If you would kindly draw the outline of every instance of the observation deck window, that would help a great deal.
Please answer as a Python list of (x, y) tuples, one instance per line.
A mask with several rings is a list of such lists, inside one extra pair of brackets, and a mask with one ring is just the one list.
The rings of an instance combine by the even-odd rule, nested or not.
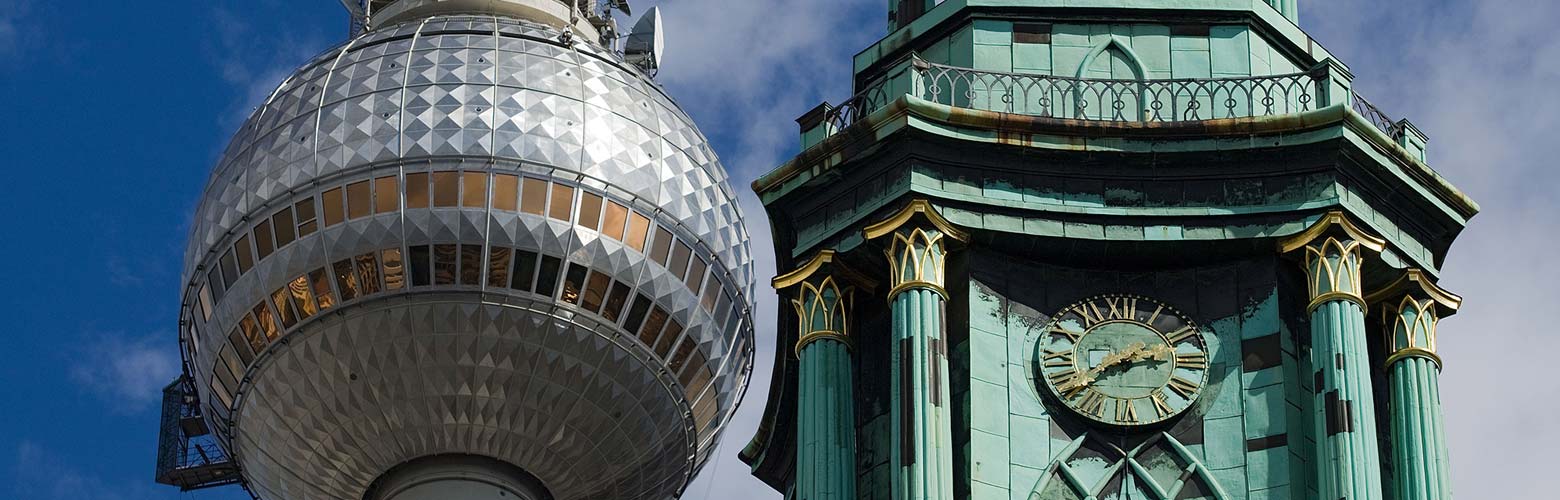
[(429, 186), (429, 174), (425, 173), (411, 173), (406, 175), (406, 192), (407, 208), (411, 208), (415, 209), (426, 208), (430, 207)]
[(323, 208), (324, 226), (328, 227), (343, 222), (345, 214), (343, 209), (344, 201), (343, 191), (340, 187), (324, 192), (321, 197), (321, 201)]
[(515, 258), (514, 272), (511, 280), (511, 284), (510, 288), (529, 292), (534, 290), (533, 284), (535, 279), (538, 255), (534, 252), (523, 250), (517, 250)]
[(510, 283), (509, 279), (509, 272), (512, 256), (512, 249), (504, 247), (493, 246), (489, 251), (488, 262), (487, 287), (505, 287)]
[(572, 219), (572, 213), (574, 193), (574, 188), (563, 184), (554, 183), (552, 186), (551, 200), (548, 214), (551, 218), (563, 221), (568, 221)]
[[(601, 227), (601, 218), (603, 199), (601, 196), (594, 193), (582, 192), (580, 204), (580, 212), (578, 225), (593, 230), (599, 230)], [(618, 232), (621, 233), (621, 225), (622, 221), (619, 221)], [(622, 239), (620, 234), (618, 239)]]
[(386, 176), (375, 179), (374, 184), (374, 214), (380, 214), (391, 213), (399, 210), (401, 190), (400, 190), (397, 177), (393, 176)]
[(365, 180), (350, 184), (346, 187), (347, 207), (347, 213), (348, 219), (354, 220), (369, 216), (372, 210), (372, 191), (370, 181)]
[(462, 197), (461, 206), (469, 208), (485, 208), (487, 205), (488, 185), (487, 187), (488, 175), (484, 172), (464, 172), (462, 175)]
[(412, 284), (415, 287), (428, 286), (432, 284), (430, 263), (431, 257), (430, 247), (427, 245), (418, 245), (409, 247), (409, 256)]
[(557, 292), (559, 274), (561, 270), (561, 260), (557, 257), (545, 255), (542, 257), (536, 285), (534, 292), (541, 295), (548, 296), (554, 296)]
[(519, 177), (514, 175), (504, 174), (497, 174), (494, 176), (493, 197), (493, 208), (497, 210), (510, 211), (510, 212), (517, 211)]
[(434, 207), (456, 207), (459, 200), (459, 177), (457, 172), (449, 171), (435, 172), (432, 174), (433, 188), (433, 203)]
[(433, 257), (434, 285), (455, 285), (458, 272), (458, 263), (459, 255), (458, 244), (438, 244), (433, 246)]
[(468, 286), (479, 286), (484, 272), (483, 261), (483, 246), (478, 244), (461, 244), (460, 249), (460, 284)]
[(402, 250), (399, 248), (389, 248), (381, 252), (381, 262), (383, 266), (385, 285), (386, 290), (391, 291), (400, 290), (406, 287), (404, 272), (404, 262), (402, 256)]

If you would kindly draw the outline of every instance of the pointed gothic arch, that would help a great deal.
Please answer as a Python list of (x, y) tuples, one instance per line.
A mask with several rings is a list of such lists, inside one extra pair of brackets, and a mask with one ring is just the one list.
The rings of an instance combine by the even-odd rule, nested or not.
[(1134, 80), (1144, 80), (1147, 72), (1138, 56), (1131, 48), (1126, 39), (1112, 34), (1109, 38), (1093, 47), (1082, 60), (1075, 73), (1076, 78), (1085, 78), (1089, 67), (1102, 55), (1113, 49), (1119, 52), (1123, 60), (1127, 62), (1134, 74)]

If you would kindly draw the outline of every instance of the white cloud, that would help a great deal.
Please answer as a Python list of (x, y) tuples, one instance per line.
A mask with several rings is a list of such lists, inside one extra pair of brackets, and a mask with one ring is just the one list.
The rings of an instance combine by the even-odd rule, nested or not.
[(175, 337), (164, 332), (158, 332), (137, 338), (118, 333), (93, 334), (80, 352), (71, 355), (74, 361), (70, 368), (71, 379), (102, 399), (111, 410), (122, 413), (136, 413), (155, 407), (154, 403), (160, 401), (161, 390), (179, 374), (181, 361), (173, 344)]
[(1354, 69), (1357, 88), (1395, 115), (1406, 116), (1430, 136), (1430, 163), (1484, 206), (1447, 257), (1443, 284), (1468, 298), (1461, 313), (1443, 322), (1439, 346), (1446, 365), (1441, 384), (1455, 489), (1482, 498), (1552, 498), (1552, 488), (1544, 480), (1558, 462), (1550, 450), (1560, 448), (1560, 435), (1549, 416), (1560, 410), (1560, 384), (1551, 383), (1553, 362), (1545, 354), (1552, 322), (1546, 313), (1556, 304), (1560, 264), (1552, 256), (1560, 232), (1555, 220), (1560, 204), (1551, 192), (1560, 184), (1560, 174), (1552, 166), (1556, 153), (1553, 131), (1560, 127), (1560, 102), (1552, 91), (1560, 76), (1560, 40), (1553, 37), (1553, 21), (1560, 18), (1560, 3), (1543, 0), (1514, 0), (1499, 2), (1434, 2), (1407, 8), (1375, 2), (1318, 2), (1306, 18), (1308, 28)]

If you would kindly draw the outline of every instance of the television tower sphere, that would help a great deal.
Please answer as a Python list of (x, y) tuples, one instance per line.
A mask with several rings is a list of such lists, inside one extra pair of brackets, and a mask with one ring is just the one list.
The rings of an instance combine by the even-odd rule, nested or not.
[(253, 493), (264, 499), (414, 500), (427, 498), (664, 499), (678, 496), (706, 459), (743, 392), (751, 369), (753, 266), (743, 219), (723, 168), (687, 115), (643, 72), (610, 47), (615, 24), (589, 1), (576, 10), (559, 0), (350, 1), (355, 37), (315, 58), (285, 80), (237, 132), (203, 192), (186, 254), (180, 343), (207, 422)]

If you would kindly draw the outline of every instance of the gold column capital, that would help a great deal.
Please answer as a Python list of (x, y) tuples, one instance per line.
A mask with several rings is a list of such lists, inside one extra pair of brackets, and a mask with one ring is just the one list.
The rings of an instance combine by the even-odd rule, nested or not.
[(1306, 274), (1310, 301), (1307, 311), (1313, 311), (1321, 305), (1330, 301), (1343, 300), (1354, 302), (1364, 311), (1369, 309), (1362, 287), (1363, 249), (1379, 253), (1385, 249), (1385, 240), (1370, 234), (1358, 227), (1341, 211), (1330, 211), (1306, 230), (1277, 242), (1280, 254), (1300, 254)]
[(929, 201), (922, 199), (914, 199), (909, 202), (899, 211), (885, 220), (868, 226), (863, 229), (863, 234), (866, 240), (874, 240), (898, 231), (917, 218), (923, 219), (933, 229), (940, 232), (957, 241), (964, 242), (970, 241), (968, 233), (958, 228), (944, 218)]
[(949, 296), (945, 288), (946, 241), (950, 239), (961, 242), (968, 241), (970, 235), (946, 221), (926, 199), (915, 199), (906, 204), (902, 209), (886, 220), (870, 225), (863, 229), (863, 235), (867, 240), (886, 239), (885, 254), (889, 262), (890, 272), (889, 289), (887, 300), (891, 301), (901, 292), (917, 288), (929, 289), (942, 296), (945, 301)]
[(1280, 254), (1288, 254), (1305, 247), (1314, 245), (1318, 239), (1332, 235), (1343, 236), (1342, 240), (1352, 240), (1358, 242), (1363, 247), (1379, 253), (1385, 249), (1386, 240), (1368, 233), (1352, 222), (1344, 212), (1339, 210), (1335, 210), (1326, 213), (1320, 219), (1305, 230), (1289, 237), (1279, 240), (1278, 245)]
[(826, 249), (819, 252), (804, 265), (790, 272), (773, 278), (772, 284), (777, 290), (796, 289), (795, 296), (790, 301), (797, 316), (798, 326), (798, 340), (793, 350), (799, 359), (803, 349), (810, 343), (827, 339), (835, 340), (849, 347), (853, 345), (849, 333), (849, 313), (852, 306), (853, 287), (841, 285), (834, 275), (838, 271), (843, 271), (834, 251)]
[(1369, 303), (1381, 305), (1384, 339), (1388, 357), (1384, 366), (1389, 367), (1398, 361), (1410, 357), (1424, 357), (1432, 360), (1439, 370), (1443, 363), (1437, 352), (1438, 323), (1441, 318), (1455, 313), (1462, 303), (1461, 297), (1442, 288), (1431, 280), (1422, 270), (1410, 268), (1391, 284), (1370, 294), (1367, 299)]

